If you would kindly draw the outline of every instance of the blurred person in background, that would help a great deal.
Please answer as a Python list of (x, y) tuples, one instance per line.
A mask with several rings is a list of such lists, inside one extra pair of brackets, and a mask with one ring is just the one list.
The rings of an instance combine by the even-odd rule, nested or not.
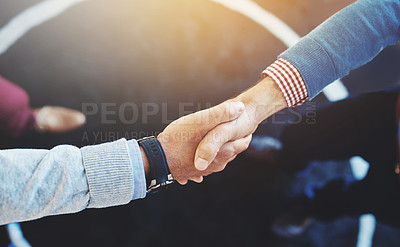
[(86, 122), (84, 114), (78, 111), (62, 107), (51, 106), (47, 106), (36, 109), (32, 109), (29, 104), (29, 95), (21, 88), (0, 76), (0, 132), (13, 138), (18, 138), (31, 131), (55, 133), (60, 133), (69, 131), (77, 128), (83, 125)]

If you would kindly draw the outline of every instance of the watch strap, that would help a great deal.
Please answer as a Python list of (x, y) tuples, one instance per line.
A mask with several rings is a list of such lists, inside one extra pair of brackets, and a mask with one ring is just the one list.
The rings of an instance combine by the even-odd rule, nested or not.
[(166, 157), (163, 149), (159, 141), (153, 136), (149, 136), (151, 137), (146, 137), (138, 140), (138, 143), (143, 149), (146, 154), (149, 163), (150, 169), (150, 184), (147, 192), (156, 192), (161, 188), (166, 186), (174, 182), (172, 175), (169, 169)]

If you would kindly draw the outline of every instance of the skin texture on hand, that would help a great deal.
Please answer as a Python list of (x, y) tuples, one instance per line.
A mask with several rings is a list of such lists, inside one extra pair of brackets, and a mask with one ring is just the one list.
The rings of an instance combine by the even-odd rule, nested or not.
[(231, 121), (217, 126), (207, 133), (207, 134), (200, 143), (196, 151), (195, 158), (195, 165), (198, 170), (201, 171), (207, 170), (209, 166), (221, 151), (223, 146), (231, 142), (251, 135), (262, 121), (274, 113), (287, 107), (287, 104), (279, 87), (270, 77), (266, 77), (252, 87), (233, 99), (227, 101), (227, 102), (234, 101), (239, 101), (245, 103), (245, 110), (243, 114), (234, 121)]
[(182, 184), (186, 184), (189, 179), (198, 182), (202, 182), (203, 177), (212, 173), (221, 171), (225, 168), (226, 164), (235, 158), (237, 154), (247, 149), (252, 136), (242, 136), (245, 138), (238, 138), (234, 141), (228, 142), (221, 146), (220, 152), (216, 156), (207, 168), (201, 171), (197, 170), (194, 165), (194, 158), (196, 149), (201, 141), (210, 130), (223, 123), (228, 123), (237, 119), (243, 112), (245, 108), (244, 103), (231, 101), (222, 103), (209, 109), (201, 111), (182, 117), (168, 125), (163, 132), (159, 134), (157, 138), (160, 142), (164, 150), (171, 173), (175, 180)]

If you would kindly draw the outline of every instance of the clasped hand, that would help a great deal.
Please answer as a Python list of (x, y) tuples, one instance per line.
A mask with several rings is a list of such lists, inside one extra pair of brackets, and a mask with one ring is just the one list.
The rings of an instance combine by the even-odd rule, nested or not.
[(215, 156), (207, 166), (200, 170), (195, 168), (194, 161), (195, 153), (198, 146), (209, 131), (225, 123), (233, 123), (242, 115), (245, 110), (244, 103), (240, 102), (225, 102), (211, 108), (182, 117), (168, 125), (164, 131), (158, 135), (157, 139), (159, 140), (165, 152), (171, 173), (175, 179), (181, 184), (186, 184), (189, 179), (198, 182), (202, 182), (203, 177), (212, 173), (222, 171), (228, 163), (233, 160), (236, 156), (247, 148), (251, 140), (251, 135), (224, 143), (219, 149)]

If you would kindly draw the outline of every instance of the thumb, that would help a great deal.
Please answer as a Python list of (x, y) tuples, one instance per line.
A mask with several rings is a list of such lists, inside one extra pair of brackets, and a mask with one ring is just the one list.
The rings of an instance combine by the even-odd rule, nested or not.
[(244, 119), (242, 117), (241, 119), (221, 124), (216, 127), (207, 133), (207, 134), (200, 142), (196, 150), (194, 159), (196, 168), (201, 171), (207, 169), (207, 168), (215, 158), (221, 147), (227, 143), (232, 140), (237, 140), (241, 138), (254, 132), (255, 129), (251, 130), (248, 124), (246, 127), (246, 122), (240, 120)]

